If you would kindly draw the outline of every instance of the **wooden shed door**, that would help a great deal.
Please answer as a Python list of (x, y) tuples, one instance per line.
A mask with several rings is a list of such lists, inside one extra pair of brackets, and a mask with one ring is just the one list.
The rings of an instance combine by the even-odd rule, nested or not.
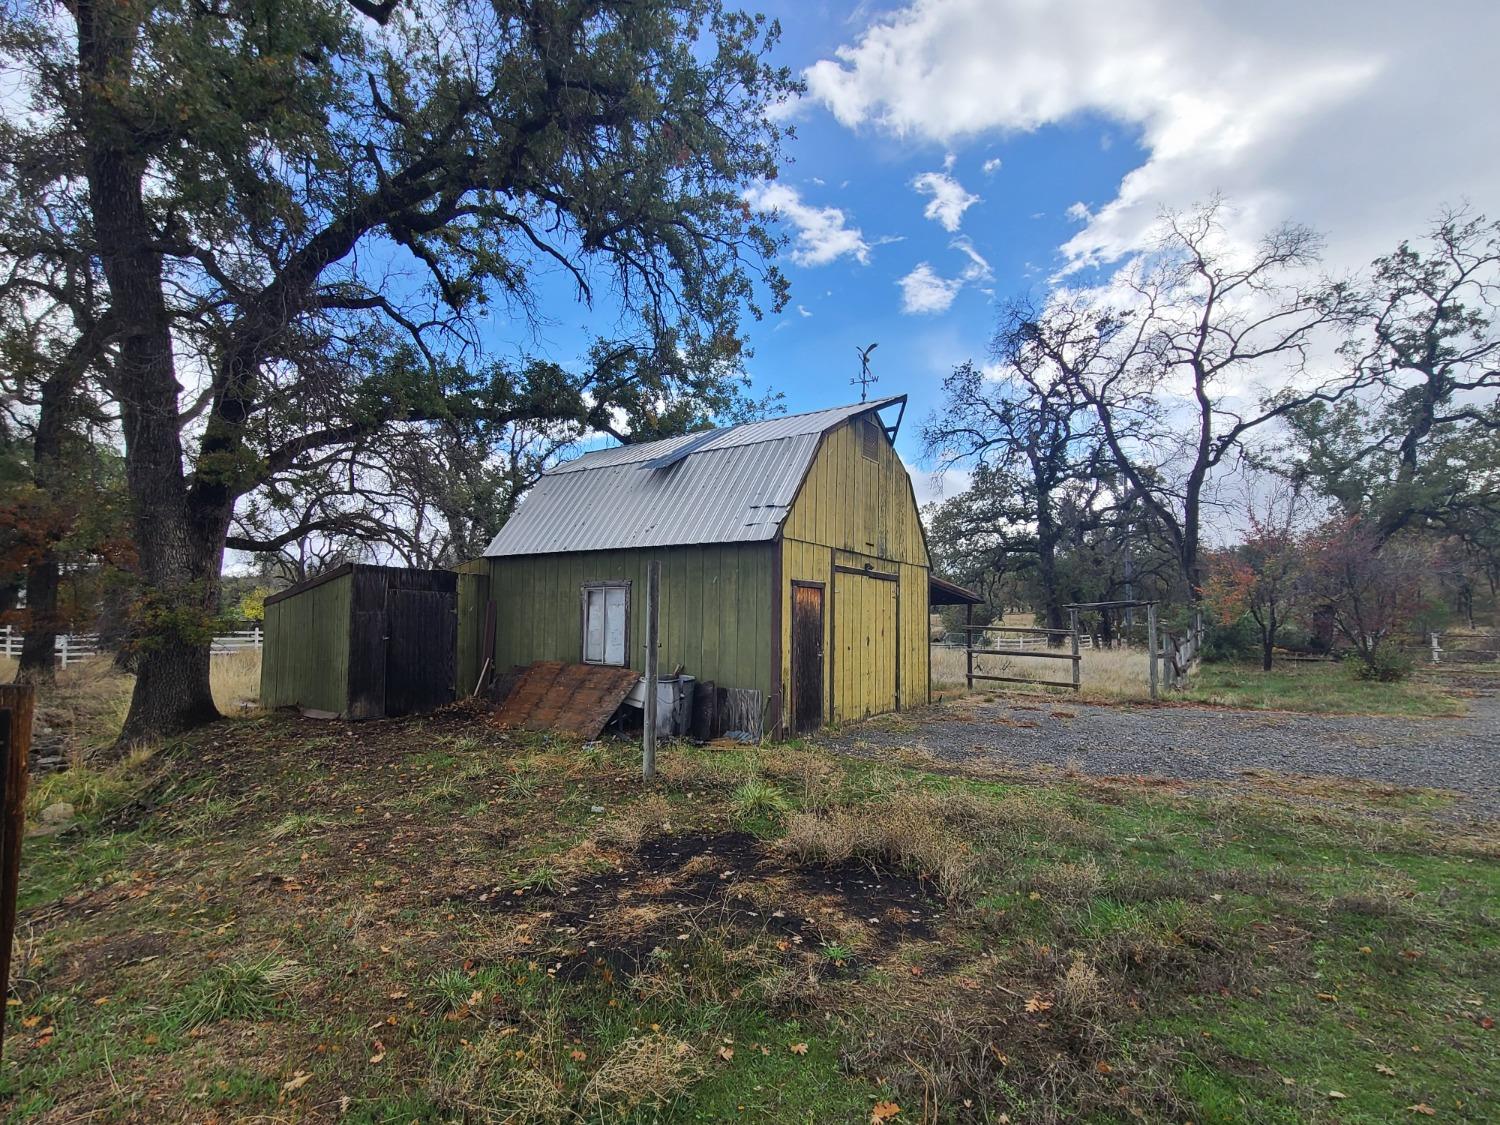
[(792, 685), (794, 730), (799, 733), (814, 730), (822, 725), (824, 684), (823, 605), (823, 586), (797, 583), (792, 585)]
[(838, 721), (862, 718), (896, 709), (897, 673), (897, 611), (898, 585), (893, 576), (870, 574), (836, 569), (833, 606), (834, 646), (832, 672), (833, 718)]
[(438, 591), (391, 589), (387, 600), (387, 637), (386, 714), (393, 717), (430, 710), (454, 699), (457, 636), (456, 599), (454, 594)]

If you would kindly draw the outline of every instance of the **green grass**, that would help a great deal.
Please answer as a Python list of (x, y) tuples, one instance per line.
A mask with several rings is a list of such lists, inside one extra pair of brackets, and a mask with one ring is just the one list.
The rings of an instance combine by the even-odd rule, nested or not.
[[(362, 753), (323, 757), (328, 728), (284, 718), (236, 721), (95, 781), (79, 771), (70, 791), (95, 794), (69, 833), (26, 841), (19, 952), (0, 1092), (5, 1120), (677, 1121), (868, 1122), (876, 1101), (896, 1101), (902, 1120), (1367, 1122), (1422, 1119), (1410, 1106), (1432, 1106), (1440, 1120), (1487, 1122), (1500, 1116), (1500, 986), (1500, 832), (1443, 821), (1445, 804), (1347, 784), (1299, 789), (1240, 782), (1183, 791), (1118, 783), (1002, 784), (832, 756), (815, 748), (662, 749), (656, 785), (639, 782), (637, 748), (614, 742), (591, 748), (495, 731), (482, 720), (442, 717), (354, 727)], [(847, 897), (861, 885), (889, 894), (925, 886), (919, 930), (895, 928), (909, 900)], [(598, 830), (607, 819), (635, 817), (650, 834)], [(458, 816), (444, 782), (454, 777), (470, 802)], [(674, 859), (667, 844), (698, 840)]]
[(1205, 664), (1192, 676), (1186, 689), (1172, 694), (1172, 698), (1241, 708), (1326, 713), (1377, 714), (1418, 718), (1462, 715), (1466, 710), (1463, 701), (1444, 688), (1440, 679), (1420, 671), (1405, 682), (1383, 683), (1358, 680), (1342, 665), (1329, 662), (1278, 662), (1269, 673), (1249, 664)]

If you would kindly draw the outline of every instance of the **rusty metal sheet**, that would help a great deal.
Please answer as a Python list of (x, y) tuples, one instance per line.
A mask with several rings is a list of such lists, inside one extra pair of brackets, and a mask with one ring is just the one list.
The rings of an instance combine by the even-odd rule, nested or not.
[(528, 666), (517, 679), (494, 719), (496, 725), (506, 728), (553, 732), (588, 739), (596, 738), (640, 677), (629, 668), (542, 661)]

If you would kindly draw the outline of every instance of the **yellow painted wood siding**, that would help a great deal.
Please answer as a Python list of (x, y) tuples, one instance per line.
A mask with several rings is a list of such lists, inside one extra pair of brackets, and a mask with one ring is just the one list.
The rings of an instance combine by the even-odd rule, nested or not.
[(832, 655), (832, 674), (835, 684), (832, 719), (840, 721), (862, 718), (896, 709), (898, 600), (899, 582), (841, 570), (835, 571), (832, 596), (834, 644)]
[(873, 424), (857, 418), (825, 433), (818, 453), (783, 527), (783, 538), (824, 545), (889, 560), (929, 566), (929, 560), (909, 476), (892, 446), (882, 433), (877, 433), (875, 461), (863, 456), (862, 427)]
[[(781, 548), (781, 680), (783, 697), (789, 707), (791, 682), (791, 584), (794, 580), (824, 583), (825, 721), (890, 711), (895, 707), (896, 654), (899, 650), (899, 707), (925, 705), (929, 689), (929, 562), (912, 488), (904, 466), (882, 433), (875, 462), (865, 457), (859, 419), (828, 433), (784, 526)], [(835, 630), (847, 630), (842, 642), (854, 646), (853, 636), (884, 628), (893, 614), (895, 635), (874, 656), (840, 659), (841, 641)], [(898, 583), (867, 579), (845, 584), (855, 591), (839, 601), (845, 585), (836, 585), (835, 564), (897, 574)], [(887, 588), (882, 592), (867, 592), (875, 584)]]

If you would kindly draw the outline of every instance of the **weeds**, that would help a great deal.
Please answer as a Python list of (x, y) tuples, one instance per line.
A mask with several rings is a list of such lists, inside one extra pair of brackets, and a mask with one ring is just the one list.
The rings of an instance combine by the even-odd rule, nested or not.
[(300, 968), (269, 953), (260, 957), (234, 960), (215, 966), (188, 983), (179, 997), (165, 1010), (166, 1023), (175, 1030), (187, 1030), (223, 1020), (263, 1020), (276, 1014), (282, 1009), (287, 989), (303, 977)]
[(791, 812), (791, 804), (776, 786), (758, 777), (752, 777), (744, 782), (732, 792), (731, 801), (741, 822), (760, 821), (779, 823)]

